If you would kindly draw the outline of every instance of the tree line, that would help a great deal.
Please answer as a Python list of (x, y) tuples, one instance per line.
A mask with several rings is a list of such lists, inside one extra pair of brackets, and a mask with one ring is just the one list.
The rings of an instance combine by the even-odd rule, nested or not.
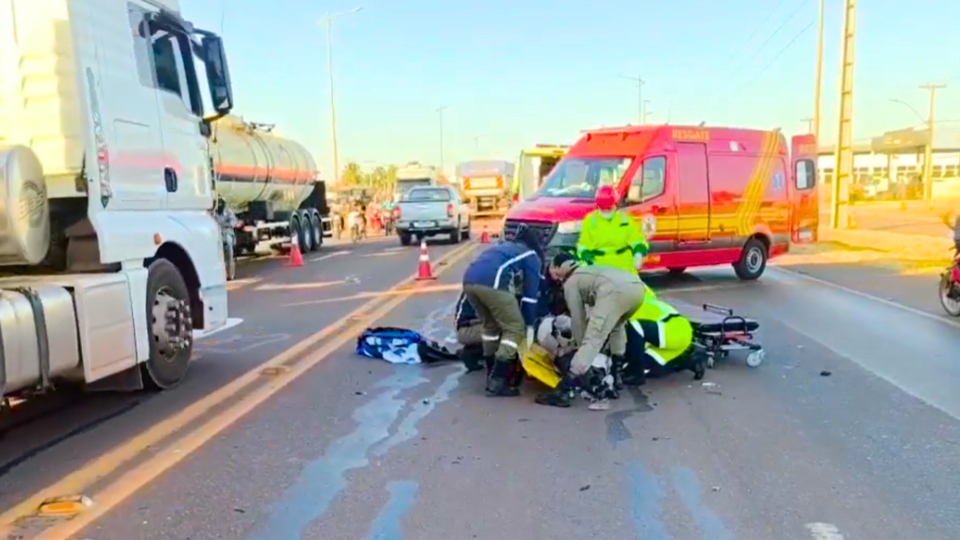
[(360, 164), (351, 161), (346, 164), (337, 184), (337, 188), (368, 188), (377, 193), (388, 193), (392, 192), (395, 186), (398, 167), (395, 165), (381, 166), (383, 165), (376, 166), (370, 169), (364, 169)]

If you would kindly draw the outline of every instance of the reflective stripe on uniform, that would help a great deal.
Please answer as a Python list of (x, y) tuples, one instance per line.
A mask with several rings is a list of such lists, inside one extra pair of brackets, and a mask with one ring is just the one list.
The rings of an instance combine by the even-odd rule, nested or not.
[(531, 303), (535, 304), (537, 303), (537, 299), (533, 298), (524, 297), (520, 300), (523, 302), (527, 303)]
[(503, 339), (500, 340), (500, 345), (503, 346), (505, 345), (514, 349), (518, 349), (518, 345), (514, 342), (509, 340)]
[(655, 360), (659, 365), (664, 366), (668, 363), (660, 354), (656, 352), (651, 348), (649, 347), (645, 349), (645, 353)]
[(499, 336), (482, 335), (481, 337), (483, 341), (494, 342), (500, 340)]
[(519, 261), (530, 256), (535, 256), (536, 252), (529, 250), (520, 255), (512, 258), (500, 265), (496, 273), (493, 288), (498, 290), (500, 287), (500, 281), (504, 270)]

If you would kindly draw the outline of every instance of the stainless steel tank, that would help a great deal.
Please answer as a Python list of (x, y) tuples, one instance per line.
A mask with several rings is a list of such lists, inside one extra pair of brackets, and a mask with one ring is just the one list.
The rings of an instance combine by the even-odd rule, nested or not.
[(273, 126), (248, 122), (237, 116), (229, 115), (214, 123), (214, 136), (211, 141), (211, 151), (217, 183), (217, 193), (235, 211), (243, 211), (251, 201), (272, 200), (276, 209), (289, 210), (296, 208), (312, 190), (312, 183), (318, 179), (318, 169), (310, 152), (300, 143), (279, 136), (273, 132)]

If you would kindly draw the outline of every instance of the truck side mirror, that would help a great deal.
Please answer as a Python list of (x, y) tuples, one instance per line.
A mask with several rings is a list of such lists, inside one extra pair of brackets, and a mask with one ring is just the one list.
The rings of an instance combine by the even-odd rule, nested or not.
[(206, 75), (212, 104), (217, 113), (222, 116), (230, 112), (234, 105), (232, 89), (227, 60), (222, 40), (219, 36), (211, 35), (204, 35), (202, 39), (203, 56), (206, 69)]

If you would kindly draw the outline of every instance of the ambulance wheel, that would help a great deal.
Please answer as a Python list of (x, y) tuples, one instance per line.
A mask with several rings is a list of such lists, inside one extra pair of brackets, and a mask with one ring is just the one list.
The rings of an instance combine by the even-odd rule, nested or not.
[(146, 319), (149, 324), (149, 358), (141, 367), (147, 387), (162, 390), (172, 388), (181, 382), (186, 376), (192, 355), (193, 333), (189, 290), (180, 272), (172, 262), (166, 259), (157, 259), (148, 267), (146, 309)]
[(670, 267), (672, 268), (668, 268), (668, 271), (669, 275), (673, 276), (677, 276), (681, 275), (686, 271), (686, 267)]
[(765, 356), (765, 351), (761, 350), (757, 351), (754, 351), (747, 355), (746, 360), (748, 366), (752, 368), (758, 367), (763, 363)]
[(746, 243), (743, 248), (740, 258), (737, 262), (732, 265), (738, 278), (748, 281), (758, 279), (763, 273), (767, 264), (768, 254), (767, 248), (763, 242), (756, 238), (751, 238)]

